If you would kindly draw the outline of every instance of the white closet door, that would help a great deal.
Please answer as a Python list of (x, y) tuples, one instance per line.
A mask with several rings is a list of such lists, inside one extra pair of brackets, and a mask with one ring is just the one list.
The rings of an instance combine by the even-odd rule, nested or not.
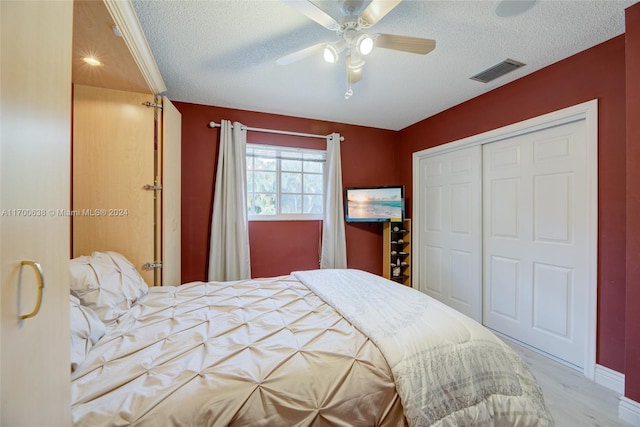
[(588, 194), (586, 168), (585, 120), (562, 125), (488, 144), (483, 146), (484, 240), (484, 324), (499, 332), (556, 356), (578, 367), (584, 366), (587, 325), (587, 308), (588, 231), (585, 210)]
[(433, 297), (480, 322), (482, 317), (482, 264), (481, 177), (481, 146), (476, 146), (422, 159), (419, 164), (420, 181), (419, 210), (422, 214), (419, 232), (419, 262), (413, 264), (419, 266), (415, 282), (419, 290)]

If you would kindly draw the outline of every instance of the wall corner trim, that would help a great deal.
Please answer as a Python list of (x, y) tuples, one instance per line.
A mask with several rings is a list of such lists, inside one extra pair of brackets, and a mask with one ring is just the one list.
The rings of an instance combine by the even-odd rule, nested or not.
[(601, 365), (596, 365), (595, 372), (595, 382), (600, 385), (605, 387), (615, 392), (621, 396), (624, 396), (625, 386), (625, 375), (621, 373)]
[(640, 403), (637, 402), (626, 397), (621, 397), (620, 399), (618, 411), (618, 417), (624, 421), (636, 426), (640, 425)]

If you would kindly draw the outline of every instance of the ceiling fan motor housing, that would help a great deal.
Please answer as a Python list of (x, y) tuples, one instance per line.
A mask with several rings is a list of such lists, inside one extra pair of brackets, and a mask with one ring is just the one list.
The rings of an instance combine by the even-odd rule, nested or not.
[(345, 0), (340, 9), (343, 14), (349, 16), (359, 16), (363, 9), (365, 4), (364, 0)]

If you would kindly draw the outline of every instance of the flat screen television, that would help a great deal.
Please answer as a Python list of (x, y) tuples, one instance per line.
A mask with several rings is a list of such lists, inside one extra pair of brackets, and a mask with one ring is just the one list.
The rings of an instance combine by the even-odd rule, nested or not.
[(404, 186), (400, 185), (393, 186), (359, 187), (345, 187), (345, 218), (346, 222), (400, 222), (404, 220)]

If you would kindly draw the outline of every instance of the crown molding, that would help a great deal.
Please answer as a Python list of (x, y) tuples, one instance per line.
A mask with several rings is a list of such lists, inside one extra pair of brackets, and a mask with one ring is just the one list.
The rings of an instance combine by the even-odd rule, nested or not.
[(130, 0), (103, 0), (109, 12), (115, 23), (141, 72), (151, 91), (156, 95), (164, 93), (167, 89), (152, 53), (133, 6)]

